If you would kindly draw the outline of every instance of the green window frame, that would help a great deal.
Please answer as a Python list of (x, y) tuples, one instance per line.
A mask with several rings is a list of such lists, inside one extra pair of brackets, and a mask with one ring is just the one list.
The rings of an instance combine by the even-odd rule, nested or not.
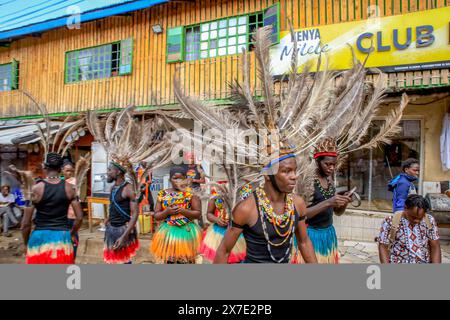
[(105, 78), (128, 75), (132, 73), (133, 49), (133, 39), (129, 38), (123, 40), (106, 44), (80, 49), (66, 52), (65, 61), (65, 82), (66, 84)]
[(253, 36), (258, 28), (268, 25), (272, 25), (273, 29), (272, 44), (278, 44), (280, 40), (280, 2), (263, 10), (248, 14), (223, 18), (193, 25), (171, 28), (167, 30), (168, 43), (167, 48), (167, 63), (172, 63), (212, 58), (240, 54), (244, 48), (250, 51), (254, 48)]
[(0, 92), (11, 91), (19, 89), (19, 63), (17, 60), (13, 59), (12, 63), (0, 64)]

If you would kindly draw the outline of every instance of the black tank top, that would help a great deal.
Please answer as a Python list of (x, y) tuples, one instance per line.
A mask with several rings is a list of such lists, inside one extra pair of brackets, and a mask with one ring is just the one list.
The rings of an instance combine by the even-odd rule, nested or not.
[[(111, 192), (110, 199), (111, 202), (109, 216), (109, 223), (114, 227), (120, 227), (124, 225), (130, 221), (130, 215), (131, 211), (130, 204), (130, 200), (123, 198), (122, 194), (125, 187), (128, 184), (126, 183), (118, 187), (114, 186)], [(113, 195), (115, 198), (115, 203), (113, 200)]]
[[(268, 249), (268, 244), (264, 235), (263, 227), (261, 221), (261, 213), (259, 210), (259, 201), (255, 191), (253, 194), (254, 195), (258, 212), (258, 218), (256, 224), (250, 228), (248, 225), (244, 225), (243, 233), (247, 246), (247, 255), (244, 263), (277, 263), (272, 259)], [(286, 255), (286, 251), (289, 247), (291, 238), (282, 245), (277, 247), (273, 246), (270, 246), (272, 254), (277, 261), (285, 257), (280, 263), (289, 263), (290, 254)], [(277, 234), (273, 225), (266, 220), (267, 231), (269, 238), (272, 243), (280, 243), (283, 239)], [(295, 209), (295, 226), (297, 227), (300, 218), (298, 213)], [(282, 233), (286, 233), (288, 227), (279, 230)], [(296, 236), (293, 232), (289, 237)]]
[(34, 221), (36, 226), (34, 230), (49, 230), (64, 231), (69, 230), (68, 219), (68, 209), (71, 203), (66, 192), (66, 181), (61, 181), (57, 184), (52, 184), (42, 180), (41, 182), (45, 184), (43, 196), (40, 202), (35, 205), (36, 211), (36, 216)]
[[(334, 212), (333, 208), (328, 208), (310, 219), (307, 219), (306, 223), (307, 223), (309, 227), (320, 229), (327, 228), (333, 224), (333, 218)], [(324, 196), (320, 190), (320, 185), (319, 187), (320, 182), (315, 181), (314, 186), (314, 194), (312, 204), (308, 207), (311, 207), (331, 198), (335, 195), (335, 191), (334, 186), (330, 186), (330, 190), (331, 196)]]

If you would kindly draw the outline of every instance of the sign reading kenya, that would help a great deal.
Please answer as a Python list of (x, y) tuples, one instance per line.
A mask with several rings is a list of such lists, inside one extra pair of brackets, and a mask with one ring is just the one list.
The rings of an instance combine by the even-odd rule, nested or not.
[[(352, 62), (351, 46), (359, 60), (363, 61), (370, 52), (366, 67), (376, 67), (386, 72), (397, 72), (444, 68), (450, 68), (450, 7), (436, 9), (388, 17), (373, 17), (367, 20), (315, 27), (306, 29), (295, 30), (293, 35), (288, 31), (282, 32), (280, 44), (273, 47), (271, 53), (273, 61), (272, 69), (275, 76), (285, 74), (290, 71), (290, 61), (294, 47), (294, 36), (298, 44), (298, 52), (300, 71), (306, 63), (311, 63), (315, 67), (320, 53), (328, 62), (329, 68), (336, 70), (350, 69)], [(326, 63), (322, 62), (322, 68)]]

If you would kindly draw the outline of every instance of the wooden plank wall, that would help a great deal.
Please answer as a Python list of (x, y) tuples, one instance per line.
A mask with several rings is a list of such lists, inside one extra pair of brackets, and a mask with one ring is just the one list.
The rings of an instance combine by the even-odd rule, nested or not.
[[(117, 16), (83, 24), (80, 30), (68, 30), (63, 28), (47, 32), (38, 37), (29, 37), (13, 42), (10, 48), (0, 48), (0, 63), (7, 63), (14, 59), (20, 61), (20, 87), (34, 95), (39, 102), (46, 105), (50, 113), (75, 112), (125, 107), (131, 103), (141, 106), (157, 106), (175, 103), (172, 84), (173, 76), (177, 72), (182, 81), (185, 91), (206, 100), (227, 98), (229, 92), (227, 84), (235, 78), (243, 79), (240, 70), (239, 56), (228, 56), (176, 64), (166, 64), (166, 34), (156, 35), (150, 30), (154, 24), (161, 24), (165, 30), (170, 27), (192, 24), (261, 10), (277, 2), (281, 3), (282, 21), (282, 30), (287, 29), (288, 18), (292, 20), (296, 28), (358, 20), (367, 18), (367, 6), (378, 6), (381, 16), (393, 15), (450, 5), (450, 0), (273, 0), (197, 0), (192, 3), (173, 2), (133, 13), (128, 16)], [(133, 75), (64, 85), (64, 74), (65, 52), (129, 38), (134, 38)], [(21, 92), (0, 92), (0, 117), (10, 117), (37, 114), (37, 110)], [(256, 79), (253, 56), (251, 78)]]

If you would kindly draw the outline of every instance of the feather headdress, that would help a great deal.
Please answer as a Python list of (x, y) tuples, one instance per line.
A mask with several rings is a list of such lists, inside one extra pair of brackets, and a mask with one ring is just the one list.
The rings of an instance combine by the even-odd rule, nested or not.
[(164, 123), (159, 116), (146, 120), (145, 119), (139, 120), (135, 117), (134, 110), (135, 106), (129, 106), (119, 112), (114, 112), (108, 115), (105, 121), (100, 120), (98, 114), (91, 112), (88, 113), (88, 127), (95, 139), (103, 145), (113, 163), (126, 173), (131, 181), (133, 187), (136, 192), (139, 190), (139, 183), (137, 174), (132, 166), (143, 161), (147, 162), (147, 168), (144, 175), (148, 174), (149, 170), (165, 165), (170, 161), (171, 144), (167, 142), (167, 135), (164, 135), (165, 129)]
[(82, 186), (89, 170), (90, 170), (91, 160), (91, 155), (89, 152), (87, 155), (80, 157), (80, 159), (76, 162), (75, 166), (75, 170), (76, 188), (78, 197), (80, 197), (80, 194)]
[(77, 120), (70, 116), (68, 117), (60, 124), (56, 133), (52, 132), (52, 125), (47, 108), (42, 104), (38, 103), (36, 99), (28, 92), (23, 90), (20, 90), (25, 96), (29, 98), (39, 111), (43, 118), (45, 126), (44, 129), (40, 123), (36, 123), (37, 131), (40, 138), (40, 142), (44, 150), (44, 154), (55, 153), (64, 157), (76, 141), (76, 137), (78, 136), (78, 132), (86, 128), (86, 119), (83, 117)]
[[(183, 111), (192, 119), (201, 123), (204, 129), (213, 132), (214, 142), (217, 146), (216, 150), (223, 150), (219, 162), (215, 154), (204, 154), (210, 162), (221, 166), (227, 177), (229, 189), (216, 185), (216, 189), (224, 200), (225, 204), (231, 208), (238, 202), (238, 191), (248, 182), (259, 182), (264, 172), (271, 172), (271, 167), (281, 160), (299, 155), (321, 138), (323, 130), (316, 125), (320, 116), (319, 108), (328, 107), (331, 87), (333, 78), (327, 72), (318, 74), (314, 77), (309, 75), (309, 68), (300, 74), (297, 73), (296, 62), (292, 65), (292, 74), (289, 78), (289, 88), (280, 94), (276, 94), (274, 80), (271, 73), (271, 64), (269, 51), (271, 43), (271, 27), (266, 27), (258, 30), (255, 35), (255, 51), (259, 81), (262, 83), (262, 99), (255, 98), (250, 81), (250, 65), (248, 53), (244, 51), (242, 57), (242, 71), (244, 78), (242, 83), (235, 81), (231, 86), (233, 106), (229, 108), (219, 108), (206, 104), (195, 98), (187, 96), (182, 92), (180, 84), (176, 76), (174, 82), (174, 91)], [(194, 143), (207, 144), (201, 135), (183, 131), (193, 139)], [(311, 88), (306, 88), (307, 81), (315, 83)], [(293, 60), (298, 58), (294, 53)]]
[[(258, 30), (254, 36), (258, 78), (262, 86), (262, 98), (256, 98), (250, 82), (250, 65), (248, 53), (244, 51), (242, 57), (243, 83), (236, 81), (231, 85), (232, 91), (233, 108), (225, 109), (207, 105), (200, 101), (183, 93), (179, 81), (175, 78), (175, 94), (184, 112), (193, 119), (200, 122), (204, 128), (216, 131), (215, 142), (226, 147), (227, 152), (221, 163), (229, 181), (230, 193), (221, 195), (232, 208), (236, 203), (238, 190), (244, 184), (243, 180), (254, 181), (261, 177), (261, 168), (286, 157), (297, 156), (298, 168), (300, 177), (296, 192), (306, 197), (313, 189), (313, 181), (316, 170), (315, 164), (309, 156), (310, 149), (333, 133), (339, 133), (346, 143), (340, 151), (354, 145), (363, 138), (372, 118), (376, 113), (384, 92), (380, 82), (370, 89), (365, 84), (366, 71), (363, 64), (355, 60), (353, 68), (342, 73), (330, 72), (325, 64), (324, 71), (319, 72), (322, 62), (320, 56), (315, 71), (311, 65), (307, 65), (302, 72), (298, 72), (298, 47), (295, 41), (291, 62), (291, 72), (283, 78), (281, 91), (277, 93), (275, 89), (275, 81), (271, 74), (271, 63), (269, 55), (271, 27), (265, 27)], [(395, 132), (395, 121), (388, 121), (386, 133), (376, 139), (382, 141)], [(241, 161), (241, 155), (258, 154), (262, 154), (257, 164)], [(240, 139), (247, 130), (256, 135), (256, 140), (244, 142)], [(407, 100), (404, 96), (404, 101), (391, 118), (399, 119)], [(195, 140), (202, 141), (202, 137), (194, 135), (190, 136)], [(341, 79), (336, 88), (338, 75)], [(218, 162), (211, 156), (211, 162)], [(261, 130), (269, 134), (261, 135)], [(354, 119), (356, 113), (358, 121)]]

